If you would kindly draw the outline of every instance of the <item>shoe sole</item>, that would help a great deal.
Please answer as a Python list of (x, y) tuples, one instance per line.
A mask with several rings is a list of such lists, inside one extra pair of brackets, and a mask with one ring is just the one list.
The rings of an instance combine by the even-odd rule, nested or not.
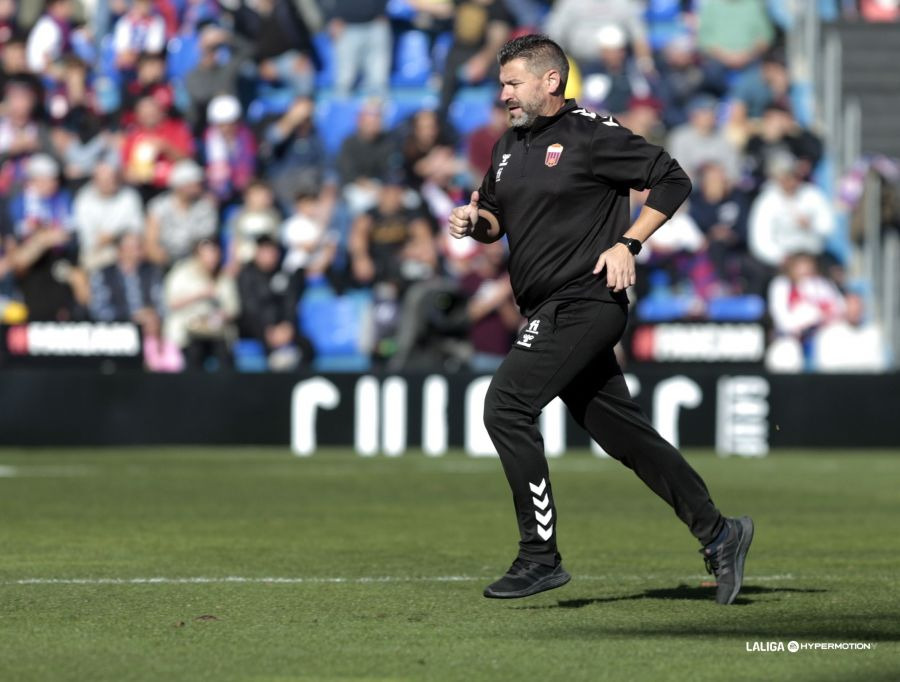
[(726, 605), (732, 604), (737, 597), (742, 587), (745, 560), (754, 536), (754, 525), (751, 518), (745, 516), (738, 519), (741, 526), (742, 532), (736, 555), (734, 576), (735, 580), (734, 587), (727, 600), (719, 603)]
[(488, 598), (499, 599), (507, 599), (522, 598), (563, 586), (571, 580), (571, 575), (561, 568), (559, 570), (537, 582), (522, 590), (513, 592), (497, 592), (490, 589), (489, 587), (484, 590), (484, 596)]

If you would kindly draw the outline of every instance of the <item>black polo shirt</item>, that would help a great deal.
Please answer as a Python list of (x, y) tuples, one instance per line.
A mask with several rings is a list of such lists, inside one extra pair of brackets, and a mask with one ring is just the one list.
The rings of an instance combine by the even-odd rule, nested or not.
[(629, 189), (651, 189), (646, 204), (670, 217), (690, 193), (691, 183), (681, 167), (662, 149), (619, 125), (614, 119), (580, 108), (574, 100), (568, 100), (556, 115), (537, 118), (530, 128), (510, 128), (494, 146), (492, 164), (479, 189), (479, 207), (494, 214), (508, 238), (510, 250), (509, 272), (517, 303), (527, 318), (547, 300), (584, 299), (611, 301), (627, 301), (624, 292), (614, 293), (607, 288), (604, 275), (591, 274), (600, 254), (615, 244), (630, 226)]

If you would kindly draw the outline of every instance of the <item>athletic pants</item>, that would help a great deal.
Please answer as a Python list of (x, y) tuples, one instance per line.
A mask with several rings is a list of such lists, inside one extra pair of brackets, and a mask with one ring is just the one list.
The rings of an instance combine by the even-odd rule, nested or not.
[(558, 518), (541, 434), (537, 422), (542, 409), (555, 397), (560, 396), (575, 419), (608, 454), (633, 470), (650, 489), (667, 502), (703, 545), (711, 543), (723, 527), (724, 519), (713, 503), (703, 480), (672, 445), (662, 438), (630, 396), (613, 351), (625, 328), (628, 310), (625, 304), (581, 300), (547, 302), (532, 316), (494, 376), (485, 399), (484, 422), (499, 456), (513, 495), (520, 534), (519, 557), (552, 566), (557, 558), (556, 530)]

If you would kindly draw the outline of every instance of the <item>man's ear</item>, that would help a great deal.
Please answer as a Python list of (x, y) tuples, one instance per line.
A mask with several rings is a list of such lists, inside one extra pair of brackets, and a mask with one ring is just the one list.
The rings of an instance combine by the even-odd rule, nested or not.
[(545, 79), (548, 86), (549, 95), (555, 95), (559, 94), (561, 87), (561, 80), (559, 72), (555, 70), (550, 70), (545, 74)]

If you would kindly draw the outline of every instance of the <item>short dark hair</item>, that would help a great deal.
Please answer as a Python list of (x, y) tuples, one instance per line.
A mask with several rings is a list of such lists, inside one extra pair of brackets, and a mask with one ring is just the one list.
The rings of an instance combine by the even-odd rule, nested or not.
[(501, 48), (498, 54), (498, 61), (501, 66), (517, 58), (525, 60), (532, 73), (543, 75), (546, 71), (552, 69), (559, 72), (561, 80), (561, 88), (564, 89), (567, 82), (569, 70), (569, 62), (562, 48), (555, 42), (545, 35), (541, 34), (528, 34), (509, 41)]

